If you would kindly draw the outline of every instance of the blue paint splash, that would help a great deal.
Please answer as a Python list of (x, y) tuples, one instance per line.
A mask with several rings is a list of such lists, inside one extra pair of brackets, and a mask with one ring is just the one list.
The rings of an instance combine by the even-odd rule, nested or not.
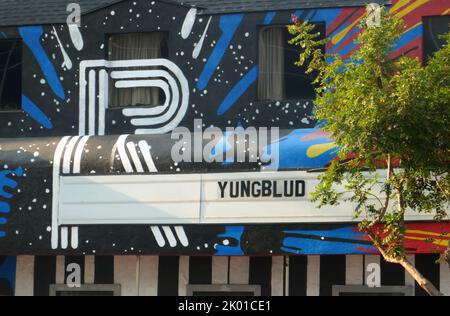
[(197, 85), (198, 90), (204, 90), (207, 86), (209, 82), (217, 67), (222, 59), (224, 54), (236, 31), (244, 18), (244, 14), (235, 14), (233, 15), (224, 15), (220, 17), (220, 22), (219, 26), (222, 32), (222, 34), (214, 49), (207, 62), (199, 78)]
[(219, 238), (233, 239), (233, 240), (237, 241), (238, 245), (236, 246), (227, 246), (218, 244), (214, 247), (217, 251), (215, 255), (220, 256), (240, 256), (245, 255), (241, 247), (241, 238), (244, 232), (245, 227), (241, 226), (225, 226), (225, 233), (217, 236)]
[(415, 40), (421, 36), (422, 36), (423, 32), (423, 24), (420, 24), (408, 31), (403, 34), (402, 35), (400, 39), (394, 43), (392, 51), (393, 51), (397, 50)]
[[(233, 139), (230, 143), (230, 138), (234, 136), (236, 132), (242, 132), (246, 131), (241, 121), (238, 121), (237, 127), (236, 127), (234, 131), (225, 131), (223, 136), (217, 144), (213, 148), (211, 151), (210, 155), (210, 159), (212, 159), (218, 156), (220, 156), (224, 157), (226, 154), (228, 152), (234, 148), (234, 143)], [(230, 165), (234, 163), (234, 157), (230, 157), (230, 158), (225, 159), (222, 165), (227, 166), (225, 165)]]
[(354, 240), (360, 240), (359, 237), (363, 237), (367, 235), (354, 229), (354, 227), (345, 227), (331, 230), (300, 230), (284, 231), (284, 233), (289, 234), (297, 234), (315, 236), (319, 237), (336, 238), (342, 238)]
[(351, 254), (361, 254), (368, 253), (368, 250), (358, 249), (355, 247), (368, 247), (364, 244), (357, 244), (341, 242), (329, 241), (325, 241), (309, 239), (297, 238), (286, 238), (283, 243), (284, 247), (281, 247), (281, 250), (286, 253), (290, 253), (298, 255), (328, 255)]
[[(7, 199), (11, 199), (14, 195), (6, 191), (7, 187), (11, 190), (15, 189), (18, 185), (17, 181), (10, 178), (12, 176), (20, 177), (23, 175), (23, 171), (22, 167), (19, 167), (15, 170), (6, 170), (0, 172), (0, 197)], [(10, 211), (10, 204), (4, 201), (0, 201), (0, 214), (8, 214)], [(0, 225), (3, 225), (7, 223), (7, 219), (0, 217)], [(6, 235), (5, 231), (0, 231), (0, 238), (5, 237)]]
[[(325, 21), (327, 27), (338, 17), (342, 10), (343, 9), (321, 9), (317, 10), (310, 10), (307, 14), (307, 16), (303, 19), (306, 20), (311, 19), (308, 21), (313, 22), (323, 22)], [(298, 10), (294, 13), (297, 17), (301, 17), (304, 11), (305, 10)]]
[(10, 205), (8, 203), (1, 201), (0, 202), (0, 214), (8, 214), (10, 211)]
[[(210, 159), (212, 159), (220, 155), (222, 156), (233, 148), (233, 147), (228, 140), (235, 133), (228, 131), (226, 131), (221, 139), (212, 150), (210, 154)], [(226, 161), (223, 163), (232, 163), (233, 161), (230, 162)]]
[[(277, 142), (265, 147), (263, 152), (264, 157), (273, 157), (271, 164), (265, 167), (267, 170), (276, 170), (283, 169), (287, 170), (292, 169), (305, 169), (322, 168), (328, 165), (331, 160), (337, 157), (338, 153), (338, 148), (331, 149), (324, 153), (316, 157), (311, 158), (307, 154), (308, 149), (313, 145), (323, 144), (332, 142), (332, 140), (326, 136), (316, 138), (309, 140), (302, 140), (307, 136), (321, 130), (319, 129), (297, 129), (288, 135), (276, 141)], [(278, 151), (276, 148), (278, 145)]]
[(48, 57), (40, 41), (40, 39), (44, 31), (42, 26), (29, 26), (25, 27), (19, 27), (19, 32), (24, 42), (32, 52), (38, 63), (49, 85), (54, 92), (61, 100), (65, 100), (65, 93), (62, 85), (59, 79), (55, 69), (52, 63)]
[(14, 295), (15, 293), (15, 289), (16, 269), (16, 257), (11, 256), (7, 256), (5, 260), (0, 266), (0, 279), (6, 279), (8, 282), (10, 286), (12, 293), (10, 294)]
[[(283, 239), (283, 246), (281, 250), (288, 253), (307, 255), (320, 255), (347, 254), (361, 254), (376, 250), (375, 248), (361, 241), (360, 237), (366, 236), (365, 234), (354, 230), (354, 227), (345, 227), (332, 230), (320, 230), (316, 231), (308, 230), (303, 230), (285, 231), (284, 234), (292, 235)], [(337, 241), (313, 239), (301, 236), (294, 236), (297, 235), (305, 235), (328, 238), (340, 238), (349, 240), (349, 242), (344, 241)]]
[(222, 115), (227, 112), (258, 78), (258, 65), (256, 65), (240, 80), (223, 101), (219, 107), (217, 111), (217, 115)]
[(268, 12), (266, 15), (263, 23), (265, 24), (263, 25), (267, 25), (271, 24), (277, 13), (275, 12)]
[(41, 125), (47, 129), (52, 129), (53, 125), (49, 118), (40, 110), (38, 106), (33, 103), (27, 96), (23, 95), (22, 96), (22, 109)]

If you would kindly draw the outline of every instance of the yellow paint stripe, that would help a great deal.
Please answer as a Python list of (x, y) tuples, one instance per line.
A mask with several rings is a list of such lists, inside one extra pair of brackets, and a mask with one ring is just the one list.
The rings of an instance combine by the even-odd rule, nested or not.
[(399, 9), (405, 5), (409, 2), (411, 1), (409, 0), (402, 0), (398, 1), (395, 5), (391, 7), (390, 11), (393, 12), (397, 11)]
[(400, 11), (396, 14), (395, 13), (396, 17), (401, 18), (419, 7), (430, 1), (431, 0), (417, 0), (410, 5), (404, 9)]
[(443, 15), (448, 15), (446, 14), (450, 13), (450, 8), (448, 9), (441, 14)]
[(310, 158), (314, 158), (319, 156), (328, 151), (334, 148), (339, 147), (334, 143), (328, 143), (324, 144), (313, 145), (307, 149), (307, 156)]
[(437, 233), (425, 231), (417, 230), (406, 230), (406, 233), (409, 234), (418, 234), (432, 236), (437, 236), (444, 237), (447, 236), (441, 233)]
[(336, 44), (340, 42), (356, 25), (360, 23), (362, 19), (366, 14), (365, 12), (347, 27), (343, 30), (335, 35), (331, 40), (333, 44)]
[[(449, 241), (447, 240), (433, 240), (431, 243), (435, 245), (440, 246), (447, 247), (449, 243)], [(405, 239), (415, 240), (426, 241), (430, 240), (430, 238), (412, 237), (410, 236), (405, 236)]]

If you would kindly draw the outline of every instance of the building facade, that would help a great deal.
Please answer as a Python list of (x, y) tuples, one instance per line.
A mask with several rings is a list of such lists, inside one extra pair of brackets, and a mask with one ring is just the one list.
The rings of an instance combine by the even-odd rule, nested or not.
[[(324, 49), (347, 57), (358, 47), (354, 44), (368, 1), (214, 1), (205, 0), (177, 1), (110, 0), (82, 1), (50, 0), (19, 2), (0, 1), (0, 255), (0, 295), (193, 295), (223, 292), (257, 295), (334, 295), (357, 294), (421, 295), (425, 294), (399, 266), (385, 263), (364, 234), (358, 232), (351, 205), (319, 210), (307, 200), (317, 181), (317, 172), (336, 157), (336, 145), (311, 119), (314, 91), (304, 69), (294, 66), (299, 50), (289, 44), (285, 25), (291, 23), (292, 14), (315, 23), (322, 35), (331, 39)], [(450, 7), (445, 0), (377, 1), (406, 22), (407, 28), (392, 52), (392, 57), (413, 56), (425, 61), (443, 43), (439, 36), (448, 31)], [(450, 268), (435, 262), (448, 247), (450, 223), (435, 223), (424, 216), (409, 217), (405, 244), (412, 262), (444, 293), (450, 296)], [(243, 130), (246, 138), (238, 138)]]

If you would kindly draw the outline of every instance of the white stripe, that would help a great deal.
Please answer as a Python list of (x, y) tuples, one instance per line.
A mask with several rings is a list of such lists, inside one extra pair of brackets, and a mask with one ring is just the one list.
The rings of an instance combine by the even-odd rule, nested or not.
[(320, 256), (316, 255), (312, 255), (307, 257), (307, 296), (319, 296), (320, 294)]
[[(116, 71), (112, 72), (111, 77), (124, 79), (141, 78), (155, 78), (160, 77), (165, 78), (168, 82), (161, 80), (130, 80), (118, 81), (116, 84), (116, 88), (126, 88), (140, 86), (145, 87), (149, 87), (153, 86), (161, 88), (165, 94), (165, 101), (164, 105), (148, 108), (141, 108), (137, 107), (133, 108), (127, 108), (122, 111), (123, 115), (128, 117), (141, 116), (156, 116), (164, 113), (164, 112), (170, 105), (170, 113), (174, 113), (178, 107), (179, 97), (179, 88), (176, 81), (169, 72), (161, 70), (144, 70), (142, 71)], [(172, 114), (169, 115), (165, 114), (162, 122), (170, 118)]]
[(196, 8), (191, 8), (186, 15), (186, 16), (183, 23), (181, 31), (181, 37), (184, 39), (186, 39), (190, 36), (190, 32), (191, 33), (196, 20), (197, 10)]
[(116, 143), (119, 154), (122, 164), (124, 168), (127, 173), (134, 173), (134, 171), (132, 167), (126, 152), (125, 146), (125, 142), (128, 136), (129, 135), (121, 135), (118, 139), (117, 143)]
[[(180, 91), (178, 85), (173, 77), (167, 78), (172, 94), (166, 95), (166, 101), (169, 100), (169, 96), (171, 96), (168, 109), (166, 112), (159, 116), (148, 118), (132, 119), (131, 123), (136, 126), (151, 126), (164, 123), (170, 120), (178, 110), (180, 101)], [(125, 113), (133, 114), (136, 109), (129, 108), (123, 111), (124, 116), (129, 116)], [(136, 124), (132, 122), (135, 120)]]
[(139, 256), (140, 263), (139, 278), (139, 296), (157, 296), (158, 284), (158, 278), (159, 256)]
[(137, 283), (139, 282), (137, 266), (138, 267), (138, 256), (114, 256), (114, 283), (121, 285), (121, 296), (137, 296), (139, 288)]
[(78, 25), (75, 23), (69, 23), (66, 25), (68, 25), (70, 37), (75, 48), (79, 51), (81, 51), (82, 50), (84, 46), (84, 42)]
[(70, 137), (66, 136), (61, 139), (56, 148), (53, 161), (53, 185), (52, 208), (52, 223), (51, 230), (52, 228), (51, 237), (51, 245), (52, 249), (57, 249), (58, 245), (58, 216), (59, 208), (60, 172), (61, 160), (64, 149), (67, 142)]
[(94, 284), (95, 278), (95, 256), (89, 255), (88, 255), (84, 257), (85, 261), (84, 272), (84, 283), (87, 284)]
[(177, 246), (177, 242), (176, 239), (171, 230), (170, 227), (166, 226), (163, 226), (162, 228), (169, 243), (170, 247), (172, 247), (172, 248)]
[[(139, 116), (154, 116), (162, 114), (166, 110), (170, 103), (171, 95), (170, 91), (175, 89), (178, 90), (178, 87), (173, 77), (169, 72), (161, 70), (138, 70), (134, 71), (113, 71), (110, 76), (115, 79), (125, 79), (148, 78), (164, 78), (168, 82), (164, 81), (158, 80), (160, 88), (162, 88), (166, 96), (164, 105), (149, 108), (147, 107), (144, 108), (140, 107), (127, 108), (122, 111), (123, 115), (128, 117)], [(130, 86), (132, 86), (133, 81), (128, 81)], [(168, 86), (167, 82), (170, 84)]]
[(156, 240), (158, 245), (160, 248), (164, 247), (166, 243), (163, 236), (162, 235), (160, 230), (159, 227), (155, 226), (151, 226), (151, 229), (154, 236)]
[(178, 290), (178, 296), (187, 296), (187, 286), (189, 283), (189, 257), (187, 256), (180, 256), (179, 259), (179, 269)]
[(271, 279), (271, 296), (283, 296), (284, 284), (284, 257), (280, 256), (275, 256), (277, 257), (272, 257)]
[(146, 80), (120, 80), (115, 82), (115, 88), (121, 89), (124, 88), (128, 88), (157, 87), (162, 89), (166, 94), (166, 99), (169, 95), (169, 86), (166, 81), (155, 79), (148, 79)]
[(15, 285), (15, 296), (33, 296), (34, 286), (34, 256), (17, 256), (16, 266)]
[(62, 43), (63, 42), (61, 42), (55, 27), (53, 25), (53, 32), (56, 38), (63, 57), (63, 62), (62, 67), (66, 67), (67, 70), (71, 70), (73, 66), (73, 64)]
[(89, 135), (95, 135), (95, 121), (96, 119), (95, 115), (97, 99), (96, 92), (96, 71), (94, 70), (90, 70), (89, 73), (89, 126)]
[(138, 153), (137, 155), (136, 147), (134, 142), (128, 142), (126, 145), (130, 154), (134, 164), (138, 173), (143, 173), (144, 171), (143, 167), (140, 160)]
[(245, 285), (249, 284), (249, 257), (231, 257), (230, 260), (230, 284), (245, 284)]
[(364, 285), (363, 278), (364, 273), (363, 258), (365, 258), (361, 255), (346, 255), (346, 285)]
[[(150, 107), (139, 107), (124, 109), (122, 113), (126, 116), (154, 116), (159, 115), (164, 112), (171, 102), (171, 90), (169, 86), (166, 81), (160, 80), (125, 80), (121, 81), (117, 81), (114, 87), (119, 89), (126, 88), (151, 87), (156, 87), (161, 89), (164, 93), (164, 97), (165, 101), (163, 105), (161, 105)], [(175, 84), (175, 82), (172, 78), (171, 84)], [(171, 104), (175, 107), (177, 105)]]
[(79, 142), (75, 151), (73, 167), (73, 173), (75, 174), (79, 174), (81, 171), (81, 158), (84, 151), (84, 148), (87, 142), (90, 137), (88, 136), (83, 136)]
[(184, 247), (188, 247), (189, 246), (189, 242), (184, 229), (182, 226), (176, 226), (175, 229), (175, 231), (179, 240)]
[(109, 90), (108, 74), (106, 70), (102, 69), (99, 73), (99, 93), (98, 126), (98, 135), (104, 135), (105, 133), (105, 111), (108, 106)]
[(56, 279), (55, 277), (56, 284), (64, 284), (65, 282), (65, 256), (57, 256), (56, 259)]
[(83, 60), (80, 64), (80, 69), (79, 74), (80, 72), (79, 89), (79, 130), (78, 134), (81, 135), (86, 135), (86, 101), (87, 103), (86, 96), (87, 82), (85, 76), (86, 78), (86, 69), (83, 65)]
[(228, 265), (229, 257), (221, 256), (216, 256), (212, 257), (212, 284), (227, 284), (228, 282)]
[(155, 173), (157, 172), (157, 169), (154, 163), (151, 153), (151, 148), (145, 140), (141, 140), (138, 144), (147, 166), (150, 172)]
[(76, 249), (78, 248), (79, 240), (79, 234), (78, 227), (71, 227), (71, 245), (72, 249)]
[(192, 54), (193, 59), (197, 59), (202, 49), (206, 36), (208, 30), (211, 22), (212, 21), (212, 17), (210, 17), (205, 28), (200, 40), (195, 47)]
[(155, 78), (159, 77), (166, 78), (166, 79), (171, 77), (170, 73), (166, 71), (160, 70), (128, 70), (120, 71), (116, 70), (111, 72), (111, 78), (116, 79), (128, 79), (149, 78)]
[(77, 141), (79, 140), (80, 136), (75, 136), (70, 140), (66, 146), (66, 147), (63, 160), (63, 174), (67, 174), (70, 173), (70, 167), (73, 150)]
[(62, 249), (67, 249), (68, 245), (68, 227), (61, 227), (61, 245)]

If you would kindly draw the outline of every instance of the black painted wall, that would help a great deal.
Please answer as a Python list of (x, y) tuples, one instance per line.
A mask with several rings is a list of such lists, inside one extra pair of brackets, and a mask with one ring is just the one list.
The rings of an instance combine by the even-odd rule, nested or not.
[[(2, 112), (0, 116), (0, 137), (26, 137), (75, 135), (79, 134), (79, 124), (80, 62), (88, 60), (108, 59), (108, 37), (113, 34), (162, 31), (168, 33), (168, 59), (178, 66), (186, 78), (189, 86), (188, 109), (179, 125), (193, 129), (193, 118), (203, 119), (206, 128), (212, 125), (222, 128), (241, 124), (245, 126), (276, 126), (282, 128), (311, 127), (310, 122), (306, 119), (311, 112), (311, 102), (296, 100), (277, 102), (257, 101), (257, 84), (251, 84), (229, 110), (222, 114), (217, 113), (221, 104), (237, 83), (254, 70), (258, 63), (258, 29), (264, 25), (267, 18), (265, 12), (230, 16), (232, 21), (224, 22), (220, 15), (198, 15), (190, 35), (186, 40), (181, 37), (180, 32), (189, 7), (174, 5), (162, 2), (138, 1), (126, 1), (81, 17), (82, 25), (80, 29), (84, 43), (83, 49), (79, 52), (71, 42), (67, 25), (42, 25), (43, 34), (37, 38), (54, 70), (58, 81), (62, 88), (64, 96), (53, 89), (40, 66), (33, 50), (39, 45), (23, 45), (23, 61), (22, 92), (42, 113), (51, 123), (51, 127), (45, 128), (29, 115), (24, 115), (23, 111), (9, 112)], [(105, 134), (135, 133), (136, 129), (131, 123), (129, 118), (124, 116), (121, 109), (107, 109), (105, 117)], [(209, 81), (200, 91), (197, 83), (209, 60), (217, 60), (217, 64)], [(284, 25), (290, 22), (291, 11), (282, 11), (273, 15), (270, 24)], [(6, 38), (20, 38), (26, 29), (11, 27), (0, 29)], [(197, 59), (192, 58), (194, 47), (205, 30), (210, 18), (211, 20), (202, 49)], [(70, 70), (63, 66), (64, 60), (54, 28), (65, 51), (74, 65)], [(224, 45), (220, 44), (222, 35), (229, 35), (231, 25), (238, 26), (231, 40)], [(214, 58), (213, 50), (224, 51), (223, 58)], [(225, 24), (224, 33), (219, 27)], [(34, 31), (42, 26), (33, 26)], [(216, 48), (223, 45), (223, 49)]]

